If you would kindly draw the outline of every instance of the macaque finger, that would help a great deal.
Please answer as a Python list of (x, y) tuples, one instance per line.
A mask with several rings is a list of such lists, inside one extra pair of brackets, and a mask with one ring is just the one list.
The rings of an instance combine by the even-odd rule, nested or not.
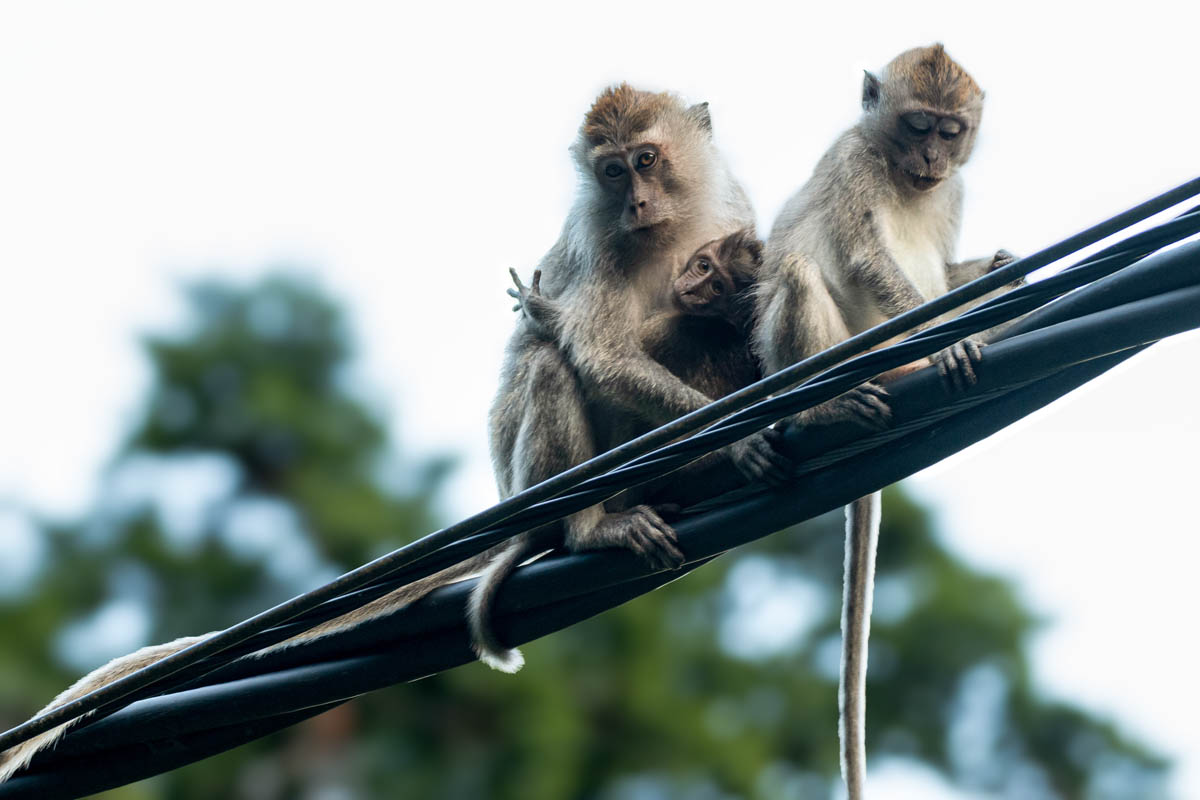
[[(969, 338), (963, 341), (971, 362), (978, 363), (982, 361), (982, 351), (983, 343), (973, 339)], [(973, 379), (971, 382), (974, 383)]]
[(971, 358), (971, 352), (970, 339), (959, 344), (959, 370), (963, 382), (962, 387), (964, 391), (978, 382), (974, 368), (974, 364), (979, 358)]
[(518, 290), (520, 290), (523, 294), (526, 289), (519, 276), (515, 268), (509, 268), (510, 275)]

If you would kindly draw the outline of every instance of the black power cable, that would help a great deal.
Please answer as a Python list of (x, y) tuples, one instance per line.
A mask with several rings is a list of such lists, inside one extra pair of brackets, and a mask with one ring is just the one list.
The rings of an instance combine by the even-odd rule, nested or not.
[[(927, 369), (893, 383), (893, 407), (898, 425), (873, 444), (831, 428), (824, 439), (798, 436), (791, 443), (804, 475), (799, 485), (752, 494), (686, 517), (676, 524), (692, 569), (730, 548), (831, 508), (896, 480), (965, 447), (1110, 368), (1157, 338), (1200, 326), (1200, 242), (1160, 253), (1047, 306), (1015, 324), (987, 353), (977, 387), (948, 401), (937, 376)], [(413, 679), (471, 660), (461, 611), (470, 583), (441, 588), (424, 601), (346, 632), (222, 668), (191, 690), (147, 700), (67, 735), (56, 750), (39, 755), (28, 772), (0, 786), (0, 798), (74, 796), (138, 779), (235, 745), (321, 711), (346, 698), (394, 682)], [(502, 591), (497, 608), (497, 628), (505, 640), (518, 644), (570, 624), (676, 578), (681, 572), (646, 573), (645, 565), (628, 553), (612, 551), (549, 558), (518, 571)]]
[[(802, 409), (801, 395), (811, 405), (845, 391), (831, 377), (756, 406), (747, 406), (866, 349), (931, 320), (952, 309), (1200, 193), (1200, 179), (1195, 179), (1049, 248), (1015, 262), (759, 382), (508, 499), (461, 522), (430, 535), (348, 573), (318, 589), (284, 603), (63, 706), (50, 711), (0, 735), (0, 751), (96, 709), (112, 709), (114, 702), (143, 691), (174, 673), (215, 655), (327, 602), (365, 587), (456, 543), (479, 545), (478, 534), (528, 508), (531, 516), (549, 513), (534, 504), (579, 487), (581, 482), (641, 456), (689, 432), (743, 409), (756, 414), (779, 411), (775, 419)], [(888, 352), (898, 365), (940, 349), (965, 334), (940, 325), (890, 348), (866, 355), (857, 369), (868, 370), (883, 361), (878, 357)], [(768, 424), (751, 415), (734, 415), (719, 428), (715, 427), (694, 438), (716, 447), (720, 436), (734, 441)], [(621, 479), (632, 485), (635, 470), (638, 476), (664, 473), (676, 468), (656, 463), (651, 471), (644, 462), (631, 464)], [(850, 377), (838, 378), (847, 388), (854, 385)], [(1021, 311), (1010, 305), (1011, 318)], [(665, 456), (651, 453), (650, 462)], [(1121, 260), (1113, 254), (1109, 266)], [(884, 366), (862, 380), (889, 368)], [(679, 454), (663, 449), (672, 458)], [(1001, 315), (994, 306), (989, 313)], [(531, 527), (527, 520), (520, 529)]]

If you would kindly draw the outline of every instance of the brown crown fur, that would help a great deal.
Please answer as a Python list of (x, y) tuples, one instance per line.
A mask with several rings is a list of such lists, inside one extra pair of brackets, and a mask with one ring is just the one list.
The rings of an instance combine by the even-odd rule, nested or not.
[[(717, 257), (721, 263), (726, 264), (735, 283), (735, 290), (739, 291), (755, 281), (762, 263), (763, 255), (763, 245), (752, 229), (743, 229), (724, 238), (718, 248)], [(749, 262), (741, 262), (736, 257), (743, 249), (749, 257)]]
[(891, 81), (902, 81), (908, 84), (914, 97), (923, 102), (935, 107), (943, 106), (960, 107), (966, 106), (982, 98), (983, 91), (971, 76), (946, 53), (941, 42), (930, 46), (911, 49), (895, 57), (885, 68), (886, 80)]
[(607, 143), (614, 144), (632, 141), (637, 134), (647, 129), (666, 112), (679, 107), (679, 101), (669, 93), (657, 93), (634, 89), (626, 83), (606, 88), (597, 98), (585, 117), (582, 129), (582, 135), (592, 147)]

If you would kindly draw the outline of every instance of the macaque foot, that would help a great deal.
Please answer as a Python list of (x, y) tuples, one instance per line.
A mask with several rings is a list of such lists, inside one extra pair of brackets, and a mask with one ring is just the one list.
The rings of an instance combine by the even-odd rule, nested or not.
[(832, 399), (780, 422), (775, 428), (784, 436), (789, 430), (813, 424), (822, 425), (850, 423), (871, 431), (882, 431), (888, 428), (892, 419), (892, 412), (888, 401), (889, 393), (883, 386), (872, 382), (867, 382)]
[[(989, 273), (1006, 266), (1019, 258), (1009, 251), (1000, 248), (994, 255), (990, 266), (987, 271)], [(1016, 288), (1026, 284), (1026, 278), (1023, 276), (1005, 285), (1011, 288)]]
[(946, 388), (950, 392), (961, 392), (976, 384), (978, 380), (974, 365), (981, 361), (983, 343), (973, 338), (967, 338), (933, 355), (931, 359), (936, 366)]
[(987, 272), (994, 271), (1011, 263), (1018, 259), (1015, 255), (1004, 249), (1000, 249), (994, 254), (991, 265)]
[(867, 382), (836, 397), (811, 410), (818, 421), (837, 422), (848, 421), (872, 431), (885, 430), (890, 425), (892, 414), (888, 400), (889, 394), (885, 388), (873, 382)]
[(889, 394), (881, 385), (871, 382), (867, 382), (835, 398), (831, 402), (842, 408), (844, 415), (869, 430), (884, 430), (890, 425), (892, 418), (891, 408), (888, 400)]
[(727, 446), (727, 451), (733, 464), (740, 474), (750, 482), (763, 482), (772, 486), (777, 485), (787, 480), (791, 473), (792, 463), (790, 459), (777, 449), (776, 445), (782, 441), (782, 433), (772, 429), (767, 429)]
[(646, 505), (639, 505), (625, 511), (608, 513), (583, 535), (572, 536), (568, 534), (567, 547), (573, 551), (589, 550), (616, 547), (632, 550), (654, 569), (676, 569), (685, 562), (685, 556), (679, 548), (677, 534), (654, 509)]

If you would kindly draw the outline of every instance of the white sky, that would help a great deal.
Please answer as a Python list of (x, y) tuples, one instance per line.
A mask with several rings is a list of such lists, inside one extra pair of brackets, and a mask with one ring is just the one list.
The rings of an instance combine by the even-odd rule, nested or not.
[[(453, 5), (410, 11), (398, 4), (218, 3), (199, 5), (39, 2), (0, 8), (0, 361), (6, 367), (0, 404), (0, 501), (65, 515), (82, 513), (94, 499), (96, 477), (132, 418), (149, 377), (135, 334), (178, 321), (180, 280), (215, 273), (248, 281), (273, 264), (303, 264), (350, 307), (361, 347), (361, 374), (409, 450), (462, 452), (466, 460), (445, 500), (451, 514), (472, 512), (495, 501), (486, 454), (484, 420), (512, 316), (504, 293), (509, 265), (527, 273), (557, 235), (575, 181), (566, 152), (584, 109), (601, 86), (621, 79), (711, 102), (717, 139), (750, 193), (763, 231), (827, 145), (857, 114), (860, 77), (904, 48), (941, 39), (988, 91), (984, 127), (970, 167), (961, 256), (1031, 251), (1200, 173), (1200, 105), (1195, 98), (1197, 4), (1143, 2), (1108, 15), (1097, 5), (955, 3), (804, 5), (678, 3), (604, 7)], [(909, 482), (938, 508), (951, 544), (978, 566), (1010, 574), (1050, 623), (1038, 640), (1036, 668), (1049, 692), (1099, 709), (1179, 758), (1177, 796), (1200, 796), (1199, 692), (1192, 663), (1190, 582), (1200, 528), (1191, 507), (1200, 420), (1195, 401), (1200, 340), (1194, 336), (1159, 347), (1084, 391)], [(929, 796), (931, 777), (886, 770), (890, 796)]]

